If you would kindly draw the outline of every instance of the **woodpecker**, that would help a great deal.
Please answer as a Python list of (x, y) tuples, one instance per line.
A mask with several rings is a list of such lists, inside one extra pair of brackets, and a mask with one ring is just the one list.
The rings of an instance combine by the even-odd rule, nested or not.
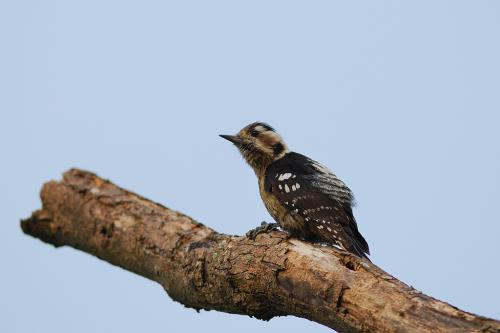
[(253, 238), (259, 233), (275, 229), (279, 227), (288, 232), (291, 236), (314, 242), (330, 245), (368, 259), (369, 247), (366, 241), (359, 231), (352, 210), (354, 199), (353, 193), (342, 181), (325, 166), (301, 154), (290, 151), (280, 135), (268, 123), (256, 122), (246, 126), (235, 135), (219, 135), (223, 138), (233, 143), (238, 149), (243, 157), (254, 171), (258, 179), (259, 191), (266, 208), (270, 214), (277, 223), (268, 224), (263, 222), (261, 226), (246, 234)]

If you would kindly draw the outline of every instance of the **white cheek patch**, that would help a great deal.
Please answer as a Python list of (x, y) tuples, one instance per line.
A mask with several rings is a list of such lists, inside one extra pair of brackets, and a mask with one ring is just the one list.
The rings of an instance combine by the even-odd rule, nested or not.
[[(276, 143), (278, 142), (282, 142), (282, 139), (280, 135), (275, 132), (266, 130), (266, 129), (261, 126), (257, 126), (256, 128), (260, 133), (264, 133), (265, 136), (271, 141), (272, 141)], [(261, 130), (257, 129), (259, 128), (263, 129)]]

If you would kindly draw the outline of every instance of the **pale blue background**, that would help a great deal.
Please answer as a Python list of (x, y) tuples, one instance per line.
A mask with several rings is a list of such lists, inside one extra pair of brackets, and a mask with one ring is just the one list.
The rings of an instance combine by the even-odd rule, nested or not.
[(469, 311), (500, 318), (500, 188), (500, 1), (244, 1), (0, 1), (0, 153), (0, 201), (1, 205), (0, 246), (0, 332), (197, 332), (256, 332), (328, 332), (326, 328), (306, 320), (287, 317), (264, 322), (242, 316), (192, 310), (170, 300), (159, 285), (69, 248), (57, 249), (22, 234), (18, 222), (40, 206), (38, 192), (43, 182), (59, 178), (62, 172), (74, 166), (90, 170), (140, 194), (185, 213), (222, 232), (240, 234), (269, 218), (258, 196), (256, 178), (231, 145), (216, 136), (221, 133), (233, 133), (251, 121), (263, 120), (278, 128), (293, 150), (304, 153), (328, 165), (354, 190), (359, 204), (354, 212), (373, 252), (372, 260), (381, 267), (416, 288)]

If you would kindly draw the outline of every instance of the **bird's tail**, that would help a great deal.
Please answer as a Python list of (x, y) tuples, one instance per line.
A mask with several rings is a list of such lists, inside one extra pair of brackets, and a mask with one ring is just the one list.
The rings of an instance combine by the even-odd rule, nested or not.
[(358, 256), (359, 257), (366, 259), (367, 259), (370, 263), (371, 261), (368, 256), (369, 252), (365, 252), (363, 248), (355, 242), (353, 242), (353, 243), (348, 249), (349, 252), (354, 254)]

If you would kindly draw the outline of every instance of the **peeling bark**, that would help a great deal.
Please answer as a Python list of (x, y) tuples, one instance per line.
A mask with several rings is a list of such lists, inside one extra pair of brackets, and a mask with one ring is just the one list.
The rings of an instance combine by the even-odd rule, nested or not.
[(292, 315), (309, 319), (341, 332), (500, 332), (500, 322), (472, 314), (425, 295), (401, 282), (374, 265), (347, 253), (289, 238), (282, 232), (276, 231), (259, 235), (255, 241), (242, 237), (220, 234), (183, 214), (169, 209), (125, 190), (89, 172), (73, 169), (65, 173), (62, 182), (51, 181), (45, 184), (41, 192), (43, 207), (21, 223), (24, 232), (56, 246), (68, 245), (96, 256), (108, 262), (160, 283), (171, 298), (190, 308), (222, 311), (229, 313), (244, 314), (266, 320), (277, 316)]

